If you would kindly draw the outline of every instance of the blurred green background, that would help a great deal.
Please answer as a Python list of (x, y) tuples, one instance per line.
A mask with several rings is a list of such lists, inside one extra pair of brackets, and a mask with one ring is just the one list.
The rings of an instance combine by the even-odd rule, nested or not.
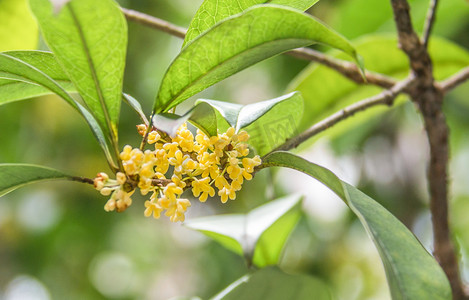
[[(165, 218), (158, 220), (143, 217), (143, 197), (135, 196), (133, 205), (124, 213), (106, 213), (103, 209), (106, 199), (88, 186), (64, 182), (50, 182), (26, 187), (0, 198), (0, 299), (165, 299), (195, 295), (205, 299), (213, 295), (247, 272), (247, 267), (242, 259), (197, 232), (190, 231), (179, 224), (172, 224)], [(358, 299), (376, 300), (390, 299), (382, 267), (377, 252), (360, 224), (337, 197), (305, 175), (283, 170), (273, 174), (263, 170), (253, 181), (246, 184), (236, 200), (223, 205), (216, 199), (203, 204), (193, 202), (187, 218), (231, 212), (245, 212), (273, 198), (289, 192), (305, 193), (305, 215), (289, 239), (280, 268), (292, 273), (307, 273), (320, 279), (330, 286), (337, 299), (351, 300)], [(411, 103), (406, 102), (366, 122), (351, 118), (356, 124), (334, 135), (325, 134), (301, 150), (301, 155), (314, 162), (329, 168), (346, 181), (357, 186), (385, 206), (416, 234), (427, 249), (431, 250), (431, 232), (425, 176), (428, 149), (420, 119)], [(86, 124), (65, 102), (53, 96), (0, 106), (0, 162), (41, 164), (91, 178), (99, 171), (109, 172), (105, 159)], [(451, 129), (451, 220), (461, 259), (461, 268), (464, 280), (469, 281), (469, 134), (469, 84), (465, 83), (447, 96), (445, 107)], [(164, 72), (181, 47), (181, 40), (138, 24), (129, 23), (129, 43), (124, 90), (139, 100), (148, 113)], [(250, 103), (282, 95), (292, 80), (309, 63), (282, 55), (254, 66), (206, 90), (196, 97)], [(308, 11), (351, 40), (372, 33), (394, 33), (389, 1), (355, 0), (322, 0)], [(469, 49), (469, 3), (463, 0), (448, 0), (441, 3), (434, 32)], [(165, 19), (186, 28), (202, 0), (121, 0), (120, 5)], [(138, 145), (140, 138), (135, 129), (140, 119), (123, 104), (120, 125), (120, 144)], [(413, 19), (417, 29), (422, 28), (428, 1), (415, 0), (411, 2)], [(13, 0), (0, 0), (0, 13), (13, 13), (5, 9)], [(31, 36), (26, 32), (18, 35), (36, 45), (37, 35)], [(177, 108), (184, 112), (189, 103)], [(47, 49), (40, 40), (39, 49)]]

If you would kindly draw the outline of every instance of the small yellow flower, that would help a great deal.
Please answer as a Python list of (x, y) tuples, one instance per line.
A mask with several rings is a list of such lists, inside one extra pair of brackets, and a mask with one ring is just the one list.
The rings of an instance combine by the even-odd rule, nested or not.
[(144, 214), (146, 217), (150, 217), (153, 213), (153, 217), (156, 219), (158, 219), (159, 218), (161, 213), (163, 210), (163, 208), (156, 203), (152, 201), (148, 201), (147, 199), (144, 204), (146, 208), (144, 212)]
[(179, 222), (177, 221), (183, 222), (185, 219), (185, 213), (188, 207), (192, 205), (188, 199), (177, 199), (176, 203), (174, 203), (169, 207), (165, 213), (166, 216), (170, 217), (170, 221), (173, 222)]
[(137, 128), (138, 133), (142, 136), (144, 136), (146, 132), (148, 127), (144, 124), (140, 124), (136, 126)]
[(234, 200), (236, 197), (235, 191), (230, 187), (230, 188), (225, 187), (220, 190), (219, 190), (218, 194), (221, 198), (221, 202), (224, 203), (226, 203), (229, 197), (232, 200)]
[(147, 141), (150, 145), (151, 144), (157, 143), (160, 139), (161, 138), (160, 134), (156, 131), (152, 131), (148, 134)]
[(209, 194), (212, 198), (215, 194), (215, 190), (210, 186), (210, 178), (206, 177), (202, 179), (193, 178), (195, 179), (192, 183), (192, 190), (193, 194), (195, 197), (199, 197), (200, 202), (205, 202), (207, 199)]

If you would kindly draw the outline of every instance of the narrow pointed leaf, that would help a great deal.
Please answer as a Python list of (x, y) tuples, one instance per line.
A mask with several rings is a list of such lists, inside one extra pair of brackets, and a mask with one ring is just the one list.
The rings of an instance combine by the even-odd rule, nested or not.
[(352, 46), (347, 40), (312, 17), (297, 10), (269, 4), (250, 8), (242, 13), (227, 19), (213, 27), (187, 45), (175, 59), (164, 76), (153, 110), (157, 113), (166, 111), (193, 95), (226, 78), (258, 62), (294, 48), (305, 46), (318, 42), (341, 50), (353, 57), (357, 58), (357, 54)]
[(276, 152), (266, 156), (263, 160), (263, 167), (272, 167), (276, 166), (294, 169), (309, 175), (326, 185), (344, 201), (358, 218), (374, 242), (382, 259), (391, 293), (392, 299), (439, 299), (444, 300), (451, 299), (451, 289), (447, 278), (437, 262), (424, 248), (410, 231), (394, 216), (377, 202), (352, 186), (338, 179), (333, 173), (326, 169), (288, 152)]
[[(92, 115), (79, 103), (74, 100), (60, 85), (49, 76), (34, 66), (20, 59), (21, 55), (12, 56), (7, 53), (0, 53), (0, 82), (15, 82), (33, 86), (37, 91), (40, 86), (43, 91), (48, 90), (51, 92), (56, 94), (66, 101), (80, 113), (85, 119), (104, 152), (109, 163), (113, 165), (113, 160), (108, 148), (106, 139), (99, 125)], [(30, 59), (30, 62), (34, 62), (28, 55), (24, 55), (23, 59), (27, 60)], [(5, 102), (3, 102), (0, 97), (0, 105)], [(0, 87), (0, 91), (2, 91), (1, 85)]]
[(47, 0), (30, 0), (31, 7), (39, 23), (44, 38), (69, 77), (80, 93), (84, 101), (98, 121), (101, 127), (113, 137), (117, 137), (117, 128), (122, 92), (122, 85), (127, 39), (127, 28), (125, 19), (117, 4), (111, 0), (74, 0), (67, 3), (59, 12), (55, 13), (52, 4)]
[(27, 0), (0, 0), (0, 52), (4, 51), (24, 49), (34, 49), (37, 47), (38, 39), (38, 28), (37, 24), (29, 10), (27, 3)]
[(213, 100), (201, 99), (197, 101), (207, 103), (217, 110), (230, 126), (234, 127), (238, 131), (242, 129), (246, 130), (250, 135), (249, 144), (255, 148), (260, 156), (266, 154), (289, 138), (298, 132), (298, 127), (303, 111), (303, 100), (300, 92), (295, 92), (273, 99), (258, 102), (244, 106), (236, 104)]
[(326, 284), (316, 278), (306, 275), (291, 275), (286, 273), (275, 267), (268, 267), (242, 277), (229, 286), (210, 300), (257, 300), (261, 299), (278, 300), (292, 299), (297, 300), (329, 300), (333, 299), (330, 290)]
[(294, 228), (301, 215), (301, 210), (300, 206), (302, 197), (297, 195), (292, 195), (287, 197), (281, 198), (263, 205), (253, 210), (246, 214), (237, 214), (213, 216), (186, 221), (184, 225), (189, 228), (200, 231), (234, 252), (244, 256), (249, 261), (260, 267), (277, 264), (280, 258), (281, 252), (289, 235)]
[(319, 0), (247, 0), (243, 1), (223, 0), (205, 0), (200, 7), (194, 16), (189, 26), (184, 40), (183, 47), (202, 33), (219, 22), (227, 18), (242, 12), (250, 7), (261, 4), (274, 4), (287, 6), (304, 11), (314, 5)]
[(195, 106), (185, 114), (182, 116), (175, 114), (165, 113), (157, 114), (153, 115), (152, 120), (153, 126), (160, 130), (165, 132), (171, 136), (175, 135), (178, 128), (186, 122), (188, 121), (201, 130), (208, 136), (217, 136), (217, 118), (215, 112), (211, 106), (205, 103), (200, 103)]
[(129, 95), (124, 93), (123, 96), (124, 101), (137, 113), (142, 121), (147, 125), (149, 124), (149, 122), (145, 114), (144, 113), (141, 105), (140, 102), (133, 97)]
[(0, 164), (0, 197), (18, 188), (31, 183), (48, 180), (61, 179), (70, 179), (73, 177), (57, 170), (40, 166), (25, 164)]

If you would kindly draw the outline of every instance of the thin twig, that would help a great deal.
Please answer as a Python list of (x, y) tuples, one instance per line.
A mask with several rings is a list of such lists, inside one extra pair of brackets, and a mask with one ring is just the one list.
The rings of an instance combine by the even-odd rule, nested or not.
[(437, 8), (438, 4), (438, 0), (430, 0), (430, 4), (429, 6), (425, 24), (424, 26), (424, 30), (422, 38), (422, 43), (426, 49), (428, 47), (428, 43), (434, 23), (435, 23), (436, 13)]
[(466, 67), (454, 75), (447, 79), (441, 82), (440, 82), (439, 86), (441, 90), (445, 93), (449, 92), (449, 91), (468, 80), (469, 80), (469, 67)]
[(143, 24), (143, 25), (151, 27), (167, 33), (180, 38), (184, 40), (186, 33), (186, 29), (173, 24), (161, 19), (130, 9), (122, 8), (121, 9), (128, 20)]
[(345, 61), (330, 57), (318, 51), (308, 48), (300, 48), (285, 52), (290, 56), (306, 60), (318, 62), (335, 70), (351, 80), (357, 83), (362, 84), (371, 84), (379, 86), (388, 89), (392, 87), (396, 84), (396, 80), (387, 76), (369, 71), (365, 71), (366, 83), (363, 78), (357, 66), (353, 63)]
[[(307, 48), (298, 48), (285, 53), (294, 57), (310, 61), (314, 61), (327, 66), (335, 70), (351, 80), (359, 84), (370, 84), (379, 86), (385, 88), (390, 88), (396, 84), (395, 80), (384, 75), (367, 71), (365, 72), (366, 82), (364, 80), (355, 64), (330, 57), (320, 52)], [(187, 31), (186, 29), (170, 23), (164, 20), (139, 12), (125, 8), (121, 8), (127, 19), (173, 35), (182, 39), (184, 38)]]
[(410, 87), (414, 79), (411, 77), (398, 83), (390, 89), (372, 97), (359, 101), (335, 113), (323, 120), (313, 125), (313, 126), (296, 136), (287, 140), (286, 142), (275, 149), (271, 152), (285, 150), (286, 151), (295, 148), (305, 141), (345, 119), (360, 111), (362, 111), (377, 105), (385, 105), (392, 106), (394, 100), (401, 92)]
[(88, 178), (84, 177), (74, 176), (75, 177), (71, 177), (70, 180), (83, 183), (94, 185), (94, 183), (93, 179)]

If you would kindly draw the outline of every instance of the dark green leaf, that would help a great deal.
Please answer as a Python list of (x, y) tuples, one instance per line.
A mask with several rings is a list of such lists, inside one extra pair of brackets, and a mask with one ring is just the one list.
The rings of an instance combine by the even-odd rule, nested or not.
[(446, 300), (451, 299), (451, 289), (445, 274), (436, 261), (423, 247), (412, 233), (396, 218), (378, 203), (357, 189), (337, 178), (333, 173), (326, 169), (288, 152), (275, 152), (263, 158), (263, 166), (268, 167), (278, 166), (294, 169), (307, 174), (326, 185), (344, 201), (358, 218), (374, 242), (382, 259), (393, 299), (436, 299)]
[(49, 0), (30, 0), (31, 7), (40, 25), (44, 38), (60, 63), (80, 93), (84, 101), (98, 121), (101, 127), (113, 137), (111, 140), (116, 140), (117, 134), (117, 129), (122, 93), (122, 84), (127, 42), (127, 27), (125, 19), (117, 4), (111, 0), (73, 0), (68, 3), (56, 14)]
[(242, 12), (250, 7), (260, 4), (274, 4), (288, 6), (304, 11), (313, 5), (319, 0), (247, 0), (243, 1), (223, 0), (205, 0), (200, 7), (194, 16), (189, 26), (184, 40), (183, 47), (202, 33), (219, 22), (229, 17)]
[(251, 136), (249, 144), (255, 148), (260, 156), (266, 154), (289, 138), (298, 132), (298, 127), (303, 111), (303, 99), (300, 93), (294, 92), (284, 96), (243, 106), (243, 105), (236, 104), (213, 100), (202, 99), (197, 101), (207, 103), (217, 110), (230, 126), (234, 127), (238, 131), (244, 128)]
[(285, 273), (277, 268), (273, 267), (268, 267), (244, 276), (236, 281), (210, 300), (258, 300), (262, 299), (275, 300), (284, 300), (288, 299), (297, 300), (329, 300), (333, 299), (330, 291), (327, 285), (321, 281), (313, 277), (306, 275), (292, 275)]
[(157, 113), (166, 111), (193, 95), (222, 80), (258, 62), (291, 49), (304, 46), (319, 42), (341, 50), (353, 57), (357, 58), (357, 54), (351, 44), (341, 36), (312, 17), (297, 10), (279, 6), (262, 5), (248, 9), (242, 13), (227, 19), (213, 27), (197, 38), (183, 49), (170, 66), (163, 79), (153, 110)]
[(297, 195), (292, 195), (287, 197), (281, 198), (263, 205), (253, 210), (246, 214), (241, 214), (221, 215), (189, 220), (185, 222), (185, 226), (192, 229), (200, 231), (212, 238), (227, 248), (245, 257), (249, 261), (260, 267), (277, 264), (280, 258), (281, 252), (289, 235), (294, 228), (301, 215), (301, 201), (302, 197)]
[(12, 50), (27, 49), (34, 49), (37, 47), (38, 39), (38, 28), (36, 23), (28, 8), (27, 0), (0, 0), (0, 52)]
[(14, 190), (27, 184), (41, 181), (57, 179), (71, 179), (72, 177), (61, 172), (57, 170), (40, 166), (24, 164), (0, 164), (0, 197)]
[(182, 116), (174, 114), (166, 113), (157, 114), (153, 115), (152, 120), (153, 126), (160, 130), (165, 132), (171, 136), (175, 135), (178, 128), (183, 124), (188, 121), (201, 130), (208, 136), (217, 136), (217, 118), (215, 112), (211, 106), (205, 103), (200, 103), (193, 107), (192, 109)]

